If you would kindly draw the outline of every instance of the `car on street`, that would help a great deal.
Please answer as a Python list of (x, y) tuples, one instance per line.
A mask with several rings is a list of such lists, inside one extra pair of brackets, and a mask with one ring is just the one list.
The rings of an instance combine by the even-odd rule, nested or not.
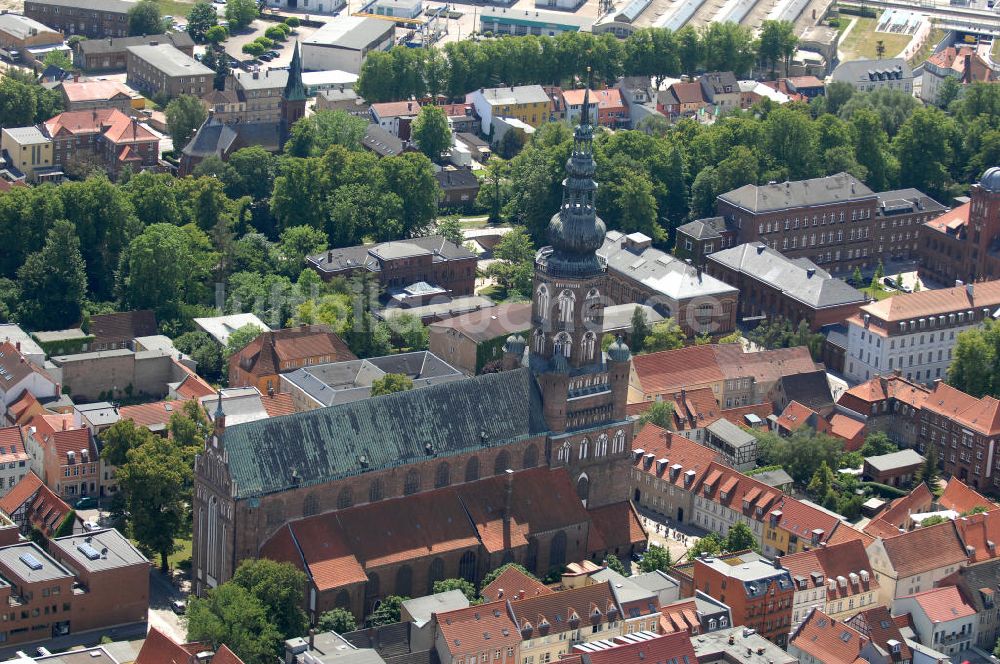
[(74, 507), (77, 509), (91, 509), (96, 507), (97, 503), (96, 499), (90, 496), (85, 496), (76, 501)]
[(186, 603), (182, 600), (175, 600), (171, 602), (171, 608), (174, 612), (179, 615), (183, 615), (186, 611)]

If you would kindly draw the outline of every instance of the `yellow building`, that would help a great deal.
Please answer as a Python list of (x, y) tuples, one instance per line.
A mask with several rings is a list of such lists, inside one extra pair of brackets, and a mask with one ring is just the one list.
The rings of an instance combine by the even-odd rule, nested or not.
[(24, 174), (27, 181), (33, 182), (61, 176), (53, 166), (53, 144), (51, 139), (44, 135), (35, 125), (26, 127), (4, 128), (0, 137), (0, 146), (8, 158), (8, 167), (12, 167)]
[(472, 93), (471, 100), (477, 114), (482, 119), (482, 133), (489, 135), (492, 128), (493, 118), (498, 117), (515, 118), (528, 125), (537, 128), (550, 119), (552, 103), (544, 89), (539, 85), (528, 85), (481, 89)]
[(792, 554), (825, 545), (841, 522), (841, 517), (809, 503), (785, 496), (779, 503), (772, 508), (764, 522), (763, 539), (762, 544), (765, 555), (780, 556)]

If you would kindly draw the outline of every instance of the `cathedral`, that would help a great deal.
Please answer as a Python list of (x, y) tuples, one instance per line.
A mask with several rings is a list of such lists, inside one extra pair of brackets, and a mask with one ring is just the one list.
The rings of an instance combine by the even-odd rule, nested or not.
[(646, 537), (628, 500), (626, 479), (633, 432), (625, 410), (632, 355), (621, 339), (600, 350), (607, 269), (596, 253), (605, 237), (605, 225), (597, 215), (593, 132), (585, 110), (566, 167), (561, 206), (549, 224), (550, 245), (537, 252), (530, 339), (512, 335), (505, 344), (502, 372), (276, 418), (228, 426), (220, 401), (213, 433), (195, 462), (192, 575), (199, 594), (229, 579), (242, 559), (264, 557), (292, 562), (308, 575), (308, 608), (312, 618), (338, 605), (364, 618), (385, 595), (420, 596), (430, 593), (434, 581), (461, 576), (475, 583), (498, 565), (514, 560), (542, 576), (570, 562), (613, 555), (627, 557)]

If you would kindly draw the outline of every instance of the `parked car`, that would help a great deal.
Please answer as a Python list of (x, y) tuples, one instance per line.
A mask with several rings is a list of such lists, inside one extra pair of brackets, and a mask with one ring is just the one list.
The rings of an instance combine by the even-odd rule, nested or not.
[(74, 507), (77, 509), (91, 509), (97, 507), (97, 503), (96, 499), (90, 496), (86, 496), (77, 500)]
[(91, 531), (95, 531), (100, 529), (100, 525), (95, 521), (86, 521), (83, 525), (85, 530), (89, 532)]
[(267, 53), (265, 53), (259, 56), (260, 61), (261, 60), (269, 62), (273, 60), (273, 56)]
[(280, 55), (280, 53), (276, 51), (272, 50), (266, 52), (265, 55), (268, 55), (272, 57), (270, 58), (278, 58)]
[(183, 615), (186, 611), (186, 603), (182, 600), (175, 600), (171, 602), (171, 608), (175, 613), (179, 615)]

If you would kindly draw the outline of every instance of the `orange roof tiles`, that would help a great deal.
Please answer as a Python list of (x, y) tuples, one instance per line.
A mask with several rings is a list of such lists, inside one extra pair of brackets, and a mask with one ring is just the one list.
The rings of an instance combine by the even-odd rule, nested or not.
[[(705, 498), (733, 510), (744, 513), (748, 517), (761, 522), (774, 506), (781, 493), (767, 485), (718, 462), (712, 461), (709, 466), (707, 474), (703, 480), (695, 483), (691, 490), (699, 493)], [(722, 490), (721, 485), (732, 486), (727, 490)], [(730, 481), (734, 477), (737, 481), (734, 486)], [(717, 480), (720, 486), (714, 486)], [(706, 492), (706, 486), (712, 488)]]
[(491, 652), (495, 649), (518, 646), (521, 640), (518, 628), (508, 612), (506, 601), (499, 601), (437, 614), (438, 627), (449, 651), (457, 661), (465, 661), (465, 655), (469, 655), (471, 659), (477, 659), (480, 652)]
[(976, 615), (975, 609), (965, 602), (956, 586), (944, 586), (907, 596), (913, 599), (930, 620), (934, 623), (947, 622), (957, 619)]
[[(900, 579), (948, 566), (967, 562), (967, 555), (953, 522), (947, 522), (919, 528), (905, 533), (883, 539), (883, 545), (892, 565)], [(934, 551), (934, 555), (927, 554)]]
[(189, 368), (182, 363), (175, 361), (173, 362), (187, 374), (178, 384), (174, 391), (180, 399), (186, 399), (199, 398), (217, 393), (208, 383)]
[(149, 631), (136, 659), (134, 664), (190, 664), (194, 653), (183, 645), (175, 642), (154, 626)]
[(339, 521), (331, 515), (320, 515), (289, 524), (289, 529), (311, 577), (318, 590), (324, 590), (351, 584), (365, 582), (368, 578), (361, 563), (352, 551), (348, 539)]
[(516, 598), (522, 596), (532, 596), (540, 594), (548, 594), (554, 592), (539, 581), (527, 575), (515, 567), (511, 566), (505, 569), (489, 584), (483, 588), (480, 594), (486, 602)]
[[(598, 104), (598, 109), (616, 109), (623, 108), (623, 104), (620, 92), (617, 88), (611, 88), (600, 90), (589, 90), (589, 104)], [(578, 89), (563, 90), (563, 99), (568, 106), (580, 106), (583, 102), (586, 89), (582, 88)]]
[(185, 401), (173, 401), (165, 401), (121, 407), (118, 412), (120, 419), (133, 421), (138, 426), (161, 429), (167, 426), (173, 413), (182, 411)]
[(845, 451), (849, 452), (859, 450), (864, 444), (865, 423), (838, 412), (834, 412), (830, 417), (829, 422), (829, 433), (834, 436), (845, 440)]
[(697, 609), (695, 599), (683, 600), (661, 607), (660, 611), (662, 615), (660, 622), (661, 627), (664, 632), (683, 632), (694, 635), (700, 633), (700, 623), (696, 614)]
[[(641, 523), (640, 519), (631, 502), (627, 501), (622, 501), (605, 506), (588, 510), (591, 518), (591, 529), (599, 532), (605, 542), (638, 544), (647, 542), (648, 536)], [(599, 550), (607, 547), (592, 547), (592, 550)]]
[(509, 606), (519, 630), (526, 633), (525, 638), (534, 638), (552, 635), (576, 629), (586, 629), (592, 626), (614, 622), (621, 618), (620, 608), (615, 599), (610, 582), (605, 582), (584, 586), (544, 595), (539, 595), (509, 602)]
[(875, 607), (862, 611), (848, 619), (847, 623), (884, 650), (889, 651), (888, 641), (893, 640), (899, 644), (899, 654), (890, 653), (890, 657), (893, 662), (911, 661), (912, 653), (897, 625), (886, 606), (875, 606)]
[(271, 395), (262, 395), (261, 400), (265, 410), (269, 417), (275, 417), (292, 414), (296, 412), (294, 404), (292, 400), (292, 395), (288, 393), (278, 393)]
[(891, 537), (899, 534), (901, 530), (907, 530), (912, 524), (910, 518), (910, 514), (928, 512), (932, 509), (933, 496), (926, 484), (920, 483), (906, 496), (894, 500), (890, 506), (864, 527), (864, 531), (870, 535), (877, 537)]
[(678, 391), (689, 386), (698, 387), (724, 380), (725, 376), (718, 365), (713, 347), (709, 345), (695, 346), (674, 350), (635, 356), (633, 360), (633, 367), (646, 394), (658, 394)]
[(16, 424), (21, 424), (35, 414), (40, 413), (44, 408), (34, 395), (26, 389), (17, 399), (8, 406), (8, 417)]
[[(694, 478), (686, 488), (693, 489), (712, 461), (721, 461), (723, 457), (714, 450), (682, 436), (668, 432), (652, 424), (646, 424), (632, 442), (633, 451), (641, 449), (645, 454), (654, 454), (654, 462), (647, 467), (642, 458), (634, 459), (633, 463), (638, 468), (678, 487), (685, 487), (685, 475), (690, 471), (694, 471)], [(667, 459), (667, 465), (661, 469), (659, 459)], [(675, 465), (680, 467), (674, 470)]]
[(990, 511), (999, 510), (999, 506), (977, 492), (956, 477), (948, 479), (945, 490), (937, 501), (943, 508), (953, 510), (961, 514), (966, 513), (977, 507), (983, 507)]
[(1000, 540), (1000, 511), (995, 510), (990, 512), (974, 514), (956, 519), (955, 523), (971, 563), (989, 560), (997, 557), (997, 544)]
[(830, 537), (841, 522), (839, 518), (799, 500), (787, 496), (771, 509), (782, 511), (777, 523), (778, 527), (802, 539), (808, 540), (812, 538), (814, 531), (819, 530), (819, 543), (823, 543)]
[(21, 427), (17, 426), (6, 427), (0, 428), (0, 463), (8, 463), (27, 460), (29, 456), (26, 451), (24, 437)]
[(805, 620), (792, 634), (789, 644), (790, 648), (795, 647), (823, 664), (855, 664), (863, 647), (868, 643), (868, 639), (852, 627), (845, 623), (832, 618), (819, 609), (814, 609)]
[(828, 427), (826, 421), (821, 418), (817, 412), (792, 399), (777, 419), (778, 426), (790, 432), (793, 432), (804, 426), (808, 426), (819, 432), (825, 432)]
[[(971, 309), (977, 311), (983, 308), (995, 308), (1000, 305), (1000, 280), (975, 283), (972, 287), (973, 296), (969, 297), (966, 286), (962, 286), (931, 290), (925, 290), (896, 297), (892, 297), (862, 306), (859, 314), (855, 314), (850, 320), (857, 321), (862, 314), (866, 313), (883, 321), (893, 322), (933, 315), (945, 314)], [(878, 331), (878, 327), (872, 326), (873, 331)]]
[[(779, 557), (780, 564), (791, 573), (797, 590), (820, 588), (825, 588), (828, 601), (847, 598), (878, 589), (879, 585), (871, 566), (863, 543), (857, 539), (840, 544), (820, 547), (806, 551)], [(839, 583), (834, 591), (829, 588), (828, 581), (839, 577), (847, 578), (847, 585), (842, 587)], [(822, 578), (812, 576), (814, 572), (822, 573)], [(866, 581), (861, 571), (868, 573)]]
[(322, 357), (324, 362), (336, 362), (357, 359), (344, 342), (327, 326), (321, 325), (289, 328), (263, 332), (230, 358), (230, 366), (237, 364), (244, 370), (256, 376), (270, 375), (280, 373), (287, 362), (297, 364), (307, 359)]
[(867, 548), (875, 539), (874, 537), (854, 528), (847, 523), (841, 522), (834, 531), (827, 541), (828, 546), (857, 540), (861, 542), (863, 546)]
[(1000, 434), (1000, 401), (990, 396), (986, 396), (978, 399), (944, 383), (940, 382), (935, 384), (933, 391), (926, 398), (923, 405), (924, 410), (944, 416), (962, 425), (988, 436)]
[(113, 143), (128, 142), (158, 142), (159, 138), (139, 123), (117, 109), (98, 109), (82, 111), (68, 111), (55, 116), (43, 123), (49, 137), (71, 136), (100, 133)]
[(63, 81), (62, 86), (63, 91), (69, 102), (96, 101), (103, 101), (112, 99), (116, 97), (123, 97), (131, 99), (131, 90), (123, 84), (117, 81), (99, 80), (91, 81)]
[(854, 387), (841, 394), (837, 404), (864, 415), (870, 415), (872, 405), (891, 398), (915, 408), (920, 408), (931, 390), (923, 385), (910, 382), (897, 374), (887, 376), (874, 376), (869, 380)]
[(211, 660), (211, 664), (244, 664), (242, 660), (223, 643), (216, 651)]

